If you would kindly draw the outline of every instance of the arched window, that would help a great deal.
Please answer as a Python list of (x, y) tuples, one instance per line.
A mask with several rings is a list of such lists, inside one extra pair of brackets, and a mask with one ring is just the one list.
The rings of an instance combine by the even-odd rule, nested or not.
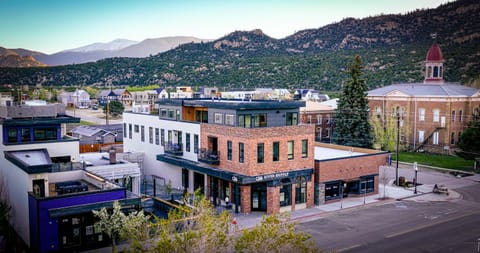
[(439, 72), (438, 66), (434, 66), (433, 71), (433, 77), (438, 77), (439, 75), (438, 71)]
[(432, 77), (432, 67), (430, 66), (428, 66), (427, 71), (427, 77)]

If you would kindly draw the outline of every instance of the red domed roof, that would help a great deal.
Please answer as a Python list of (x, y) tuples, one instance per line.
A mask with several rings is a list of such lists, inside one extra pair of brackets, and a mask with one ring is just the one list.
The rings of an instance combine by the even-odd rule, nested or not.
[(444, 60), (443, 55), (440, 48), (437, 44), (433, 44), (430, 49), (429, 49), (426, 57), (426, 61), (442, 61)]

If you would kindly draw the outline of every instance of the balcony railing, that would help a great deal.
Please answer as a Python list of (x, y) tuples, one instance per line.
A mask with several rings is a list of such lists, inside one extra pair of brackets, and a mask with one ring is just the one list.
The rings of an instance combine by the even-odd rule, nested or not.
[(208, 163), (209, 164), (218, 165), (220, 162), (220, 153), (219, 151), (209, 150), (202, 148), (198, 154), (198, 157), (197, 157), (200, 162)]
[(183, 154), (183, 144), (181, 143), (177, 143), (167, 142), (165, 145), (164, 153), (165, 151), (165, 153), (177, 156), (182, 156)]

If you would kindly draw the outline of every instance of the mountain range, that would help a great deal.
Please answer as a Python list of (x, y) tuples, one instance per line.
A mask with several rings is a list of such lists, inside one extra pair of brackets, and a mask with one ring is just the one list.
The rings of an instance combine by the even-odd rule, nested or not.
[(32, 68), (0, 68), (0, 80), (8, 84), (51, 85), (85, 85), (106, 86), (112, 83), (114, 86), (159, 84), (163, 86), (183, 85), (224, 87), (230, 89), (246, 89), (256, 87), (301, 88), (312, 88), (320, 90), (340, 90), (348, 76), (345, 70), (355, 55), (360, 55), (364, 63), (364, 77), (371, 88), (388, 85), (394, 82), (411, 82), (423, 80), (423, 66), (427, 50), (434, 43), (439, 43), (445, 59), (445, 80), (455, 82), (472, 83), (480, 79), (480, 2), (476, 0), (459, 0), (441, 5), (434, 9), (420, 9), (403, 14), (381, 15), (360, 19), (348, 18), (319, 28), (300, 31), (283, 39), (273, 39), (258, 29), (251, 31), (237, 31), (216, 40), (197, 43), (187, 43), (161, 53), (143, 58), (118, 57), (99, 60), (97, 62), (54, 67)]
[[(117, 39), (107, 43), (95, 43), (77, 48), (65, 50), (53, 54), (49, 54), (23, 49), (10, 49), (10, 51), (17, 52), (20, 57), (16, 56), (0, 51), (0, 67), (20, 67), (51, 66), (78, 64), (89, 62), (94, 62), (101, 59), (116, 57), (145, 57), (167, 51), (180, 45), (185, 43), (207, 41), (207, 40), (189, 36), (175, 36), (173, 37), (164, 37), (152, 39), (146, 39), (140, 42), (123, 39)], [(2, 61), (9, 54), (8, 60)]]

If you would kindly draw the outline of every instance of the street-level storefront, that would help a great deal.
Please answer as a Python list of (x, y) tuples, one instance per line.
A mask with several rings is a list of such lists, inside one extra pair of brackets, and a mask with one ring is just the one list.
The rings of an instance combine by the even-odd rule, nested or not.
[(337, 199), (344, 198), (351, 196), (358, 196), (362, 194), (367, 194), (371, 193), (375, 191), (375, 175), (366, 175), (368, 176), (363, 176), (359, 178), (349, 179), (331, 181), (323, 183), (324, 191), (324, 197), (325, 201), (333, 200)]
[[(235, 212), (248, 213), (255, 211), (259, 211), (269, 213), (277, 213), (283, 211), (290, 211), (313, 206), (313, 194), (314, 190), (313, 175), (313, 168), (308, 169), (304, 169), (250, 176), (223, 170), (201, 163), (195, 162), (166, 154), (157, 155), (157, 160), (178, 166), (182, 168), (182, 178), (187, 177), (187, 171), (191, 171), (196, 175), (204, 175), (206, 183), (206, 188), (202, 191), (208, 199), (209, 198), (213, 205), (226, 205), (226, 197), (228, 197), (228, 204), (227, 208), (232, 208)], [(188, 181), (182, 179), (185, 189), (192, 189), (190, 185), (186, 185)], [(194, 182), (199, 181), (198, 177)]]

